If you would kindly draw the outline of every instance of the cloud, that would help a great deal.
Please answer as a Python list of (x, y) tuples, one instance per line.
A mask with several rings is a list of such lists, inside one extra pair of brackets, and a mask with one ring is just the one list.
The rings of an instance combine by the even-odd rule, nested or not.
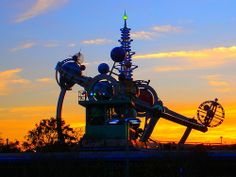
[(45, 78), (40, 78), (36, 80), (37, 82), (44, 83), (48, 83), (52, 82), (52, 79), (47, 77), (43, 77)]
[(11, 80), (11, 83), (20, 84), (25, 84), (29, 83), (29, 80), (24, 79), (20, 78), (22, 79), (15, 79)]
[(33, 6), (28, 10), (22, 14), (18, 16), (15, 20), (16, 23), (19, 23), (27, 20), (44, 13), (56, 7), (62, 6), (63, 5), (69, 1), (70, 0), (37, 0)]
[(108, 44), (114, 42), (111, 40), (102, 38), (98, 38), (98, 39), (89, 40), (85, 40), (81, 41), (82, 44), (93, 45), (101, 45)]
[(161, 26), (156, 26), (152, 27), (152, 30), (156, 32), (162, 33), (166, 33), (173, 32), (178, 33), (183, 31), (184, 30), (180, 27), (169, 25), (159, 25)]
[(15, 52), (21, 50), (27, 49), (31, 48), (37, 44), (34, 42), (25, 42), (27, 43), (23, 43), (18, 46), (9, 50), (12, 52)]
[(211, 86), (218, 87), (228, 86), (230, 84), (228, 82), (224, 81), (220, 81), (212, 80), (214, 81), (210, 81), (207, 83)]
[(158, 72), (165, 72), (176, 71), (180, 71), (184, 69), (183, 67), (175, 66), (165, 66), (163, 67), (159, 67), (155, 68), (155, 71)]
[(138, 55), (137, 55), (132, 58), (137, 59), (146, 59), (171, 60), (175, 61), (178, 63), (176, 65), (164, 66), (159, 67), (155, 69), (155, 71), (160, 72), (165, 72), (176, 71), (185, 70), (202, 69), (219, 67), (220, 66), (236, 60), (236, 46), (232, 46), (228, 47), (222, 47), (203, 49), (199, 50), (183, 51), (185, 50), (180, 51), (153, 53)]
[(213, 91), (218, 92), (229, 92), (233, 90), (232, 85), (231, 83), (224, 78), (223, 79), (223, 75), (217, 74), (213, 75), (208, 75), (204, 77), (203, 78), (207, 80), (208, 85), (212, 88)]
[(26, 49), (29, 49), (37, 45), (37, 46), (42, 47), (49, 48), (53, 48), (58, 47), (63, 45), (64, 46), (70, 47), (74, 47), (77, 45), (74, 43), (65, 43), (61, 41), (45, 41), (41, 42), (23, 42), (19, 45), (18, 46), (11, 49), (10, 50), (11, 52), (15, 52)]
[(203, 59), (208, 58), (213, 56), (219, 58), (225, 57), (225, 55), (228, 57), (235, 57), (236, 55), (236, 46), (232, 46), (228, 47), (221, 47), (205, 49), (200, 50), (184, 51), (167, 52), (155, 53), (139, 55), (134, 56), (134, 58), (139, 59), (150, 59), (167, 58), (199, 58)]
[(131, 37), (134, 39), (151, 39), (154, 35), (154, 33), (153, 32), (143, 31), (138, 31), (140, 32), (135, 32), (131, 33)]
[(12, 90), (12, 88), (10, 87), (17, 85), (24, 85), (30, 83), (30, 81), (19, 76), (19, 73), (23, 71), (22, 70), (21, 68), (15, 68), (17, 69), (13, 69), (2, 71), (0, 73), (0, 96), (3, 95), (8, 95)]
[(153, 38), (164, 34), (165, 33), (178, 33), (183, 31), (184, 30), (180, 27), (169, 25), (161, 25), (163, 26), (159, 25), (158, 27), (158, 25), (153, 27), (148, 31), (142, 31), (132, 32), (131, 35), (132, 38), (135, 39), (148, 40)]
[(38, 79), (33, 80), (29, 80), (20, 76), (20, 75), (23, 70), (22, 68), (18, 68), (14, 69), (11, 69), (3, 71), (0, 71), (0, 96), (4, 96), (9, 95), (12, 93), (24, 92), (30, 90), (34, 89), (38, 89), (42, 87), (48, 86), (49, 84), (53, 83), (53, 79), (48, 77), (36, 78)]
[(134, 56), (135, 59), (150, 59), (167, 58), (192, 58), (207, 57), (209, 56), (208, 53), (200, 50), (201, 51), (182, 51), (168, 52), (154, 53), (139, 55)]
[(45, 43), (44, 46), (44, 47), (48, 48), (52, 48), (60, 46), (59, 45), (59, 43), (55, 42), (47, 42), (49, 43)]
[(0, 78), (10, 78), (17, 73), (21, 72), (23, 70), (20, 68), (15, 68), (17, 69), (13, 69), (2, 71), (0, 73)]

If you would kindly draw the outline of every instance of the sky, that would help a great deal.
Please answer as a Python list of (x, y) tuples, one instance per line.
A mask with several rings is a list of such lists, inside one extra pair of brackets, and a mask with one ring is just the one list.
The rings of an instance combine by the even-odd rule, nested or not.
[[(85, 58), (86, 68), (84, 75), (92, 77), (98, 75), (97, 68), (99, 63), (106, 62), (111, 65), (110, 52), (113, 47), (120, 46), (117, 41), (120, 37), (120, 29), (123, 25), (122, 17), (125, 9), (128, 15), (128, 25), (131, 29), (131, 35), (133, 39), (132, 48), (136, 53), (133, 57), (133, 62), (140, 67), (134, 71), (134, 79), (151, 80), (151, 85), (157, 92), (159, 97), (167, 107), (191, 118), (196, 116), (196, 110), (202, 102), (218, 98), (225, 110), (226, 117), (223, 123), (218, 127), (209, 129), (206, 133), (198, 132), (193, 130), (189, 137), (188, 142), (219, 143), (221, 135), (224, 143), (236, 143), (236, 72), (235, 68), (236, 64), (236, 2), (232, 0), (144, 0), (122, 0), (118, 1), (100, 0), (87, 1), (75, 0), (0, 0), (0, 7), (1, 12), (0, 21), (1, 26), (0, 55), (0, 137), (14, 141), (16, 139), (22, 141), (27, 132), (33, 128), (43, 118), (55, 117), (56, 104), (60, 90), (55, 81), (55, 65), (60, 61), (81, 51)], [(83, 127), (85, 123), (85, 110), (78, 103), (78, 91), (83, 89), (76, 85), (72, 91), (68, 92), (65, 99), (62, 116), (64, 120), (73, 127)], [(186, 128), (161, 118), (151, 137), (160, 141), (178, 141)]]

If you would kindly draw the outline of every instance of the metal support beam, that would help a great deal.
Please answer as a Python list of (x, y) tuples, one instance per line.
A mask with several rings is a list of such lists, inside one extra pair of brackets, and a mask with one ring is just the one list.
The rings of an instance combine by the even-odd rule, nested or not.
[(183, 145), (186, 141), (192, 129), (191, 127), (187, 127), (181, 139), (178, 144), (181, 145)]
[(56, 116), (57, 124), (58, 140), (59, 144), (64, 144), (64, 137), (62, 132), (61, 123), (62, 107), (64, 99), (66, 93), (66, 89), (65, 88), (61, 88), (61, 91), (58, 99), (57, 108)]
[(149, 122), (147, 126), (144, 131), (144, 133), (140, 139), (140, 141), (145, 142), (148, 140), (152, 133), (154, 129), (156, 124), (160, 117), (151, 117)]
[(206, 126), (199, 123), (194, 119), (191, 119), (186, 117), (171, 110), (166, 107), (165, 108), (165, 112), (162, 113), (161, 117), (165, 118), (166, 119), (177, 123), (185, 126), (190, 127), (193, 129), (195, 129), (199, 131), (205, 132), (207, 131), (207, 127)]

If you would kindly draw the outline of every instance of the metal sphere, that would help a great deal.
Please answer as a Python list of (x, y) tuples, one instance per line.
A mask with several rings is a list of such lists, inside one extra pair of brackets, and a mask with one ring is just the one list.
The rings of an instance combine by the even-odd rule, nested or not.
[(64, 64), (63, 64), (61, 68), (64, 72), (69, 74), (71, 76), (81, 76), (81, 69), (79, 65), (77, 63), (73, 62), (68, 62)]
[(93, 94), (93, 95), (96, 99), (97, 100), (107, 100), (111, 99), (111, 98), (113, 94), (112, 86), (111, 83), (110, 83), (107, 81), (100, 81), (96, 83), (93, 88), (91, 93), (89, 94)]
[(113, 48), (110, 54), (111, 59), (115, 62), (122, 62), (125, 58), (126, 53), (124, 49), (121, 47), (117, 47)]
[(67, 89), (71, 89), (71, 87), (77, 82), (72, 79), (72, 78), (76, 77), (81, 76), (81, 71), (80, 67), (77, 63), (73, 62), (66, 62), (68, 63), (64, 63), (61, 67), (59, 73), (60, 71), (60, 77), (58, 82), (61, 87)]
[(208, 127), (215, 127), (221, 124), (223, 121), (225, 117), (225, 112), (222, 106), (216, 101), (218, 101), (217, 99), (214, 101), (206, 101), (201, 104), (198, 108), (197, 112), (197, 116), (199, 123), (200, 123)]
[(98, 72), (101, 74), (105, 74), (109, 72), (109, 65), (106, 63), (101, 63), (98, 67)]

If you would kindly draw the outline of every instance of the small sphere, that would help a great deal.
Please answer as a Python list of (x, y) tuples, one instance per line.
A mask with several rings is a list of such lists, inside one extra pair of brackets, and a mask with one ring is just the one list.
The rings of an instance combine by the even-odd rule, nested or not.
[(125, 58), (126, 53), (124, 49), (121, 47), (117, 47), (113, 48), (110, 54), (111, 59), (115, 62), (122, 62)]
[(98, 72), (101, 74), (105, 74), (109, 72), (109, 65), (106, 63), (101, 63), (98, 67)]

